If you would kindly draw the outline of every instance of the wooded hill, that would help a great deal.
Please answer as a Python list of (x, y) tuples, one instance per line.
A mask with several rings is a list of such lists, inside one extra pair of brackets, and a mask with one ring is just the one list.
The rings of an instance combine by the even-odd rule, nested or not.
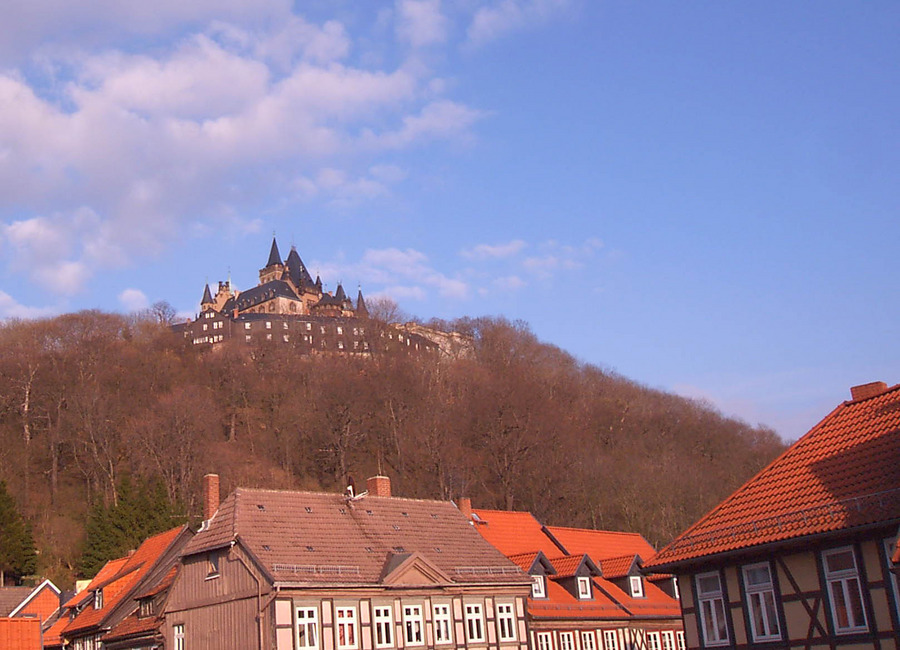
[(151, 314), (135, 317), (83, 311), (50, 319), (0, 324), (0, 474), (33, 531), (39, 553), (38, 572), (69, 585), (78, 571), (88, 513), (115, 506), (118, 485), (161, 483), (168, 497), (197, 519), (201, 510), (200, 479), (207, 471), (221, 474), (223, 494), (238, 486), (342, 491), (351, 475), (359, 486), (376, 471), (390, 475), (396, 496), (449, 499), (470, 495), (476, 507), (528, 509), (547, 524), (641, 531), (655, 546), (668, 541), (778, 454), (784, 445), (772, 431), (726, 418), (707, 405), (648, 388), (610, 372), (580, 363), (560, 349), (539, 342), (524, 325), (497, 319), (463, 320), (446, 325), (474, 337), (474, 355), (456, 360), (385, 354), (362, 359), (339, 356), (299, 356), (283, 343), (196, 350)]

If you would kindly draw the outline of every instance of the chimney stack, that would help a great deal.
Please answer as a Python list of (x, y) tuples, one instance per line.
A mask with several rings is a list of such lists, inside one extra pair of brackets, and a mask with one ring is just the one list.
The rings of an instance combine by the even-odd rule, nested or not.
[(460, 497), (458, 501), (458, 509), (467, 519), (471, 520), (472, 516), (472, 510), (471, 499), (468, 497)]
[(878, 381), (851, 387), (851, 396), (854, 401), (876, 396), (886, 391), (888, 387), (886, 383)]
[(203, 517), (204, 521), (210, 521), (218, 509), (219, 505), (219, 475), (210, 473), (205, 475), (203, 479), (203, 490), (204, 508)]
[(385, 476), (378, 475), (367, 479), (367, 490), (369, 496), (386, 497), (391, 497), (391, 485), (390, 478)]

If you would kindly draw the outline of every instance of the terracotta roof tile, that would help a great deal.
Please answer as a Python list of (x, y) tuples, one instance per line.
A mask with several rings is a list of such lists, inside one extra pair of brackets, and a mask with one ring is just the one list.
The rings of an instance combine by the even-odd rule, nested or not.
[(61, 631), (68, 625), (69, 621), (68, 617), (64, 616), (58, 619), (49, 629), (44, 632), (43, 637), (44, 647), (48, 648), (52, 646), (61, 646)]
[(575, 555), (571, 556), (562, 556), (549, 559), (557, 573), (555, 577), (562, 578), (574, 576), (584, 561), (584, 555)]
[(639, 555), (644, 562), (655, 556), (656, 551), (644, 537), (638, 533), (548, 526), (547, 529), (569, 554), (586, 553), (597, 563), (605, 559), (627, 555)]
[(527, 572), (530, 570), (538, 556), (540, 552), (533, 552), (529, 553), (522, 553), (508, 556), (508, 559), (518, 566), (524, 571)]
[(778, 458), (670, 544), (645, 566), (669, 567), (690, 560), (768, 543), (842, 530), (874, 523), (896, 521), (900, 516), (900, 388), (899, 384), (875, 396), (842, 403)]
[(531, 582), (520, 569), (484, 540), (451, 502), (368, 496), (348, 502), (343, 495), (335, 494), (238, 488), (223, 503), (206, 530), (198, 532), (185, 549), (185, 556), (222, 547), (237, 539), (260, 560), (273, 581), (297, 584), (335, 583), (356, 584), (378, 583), (390, 553), (417, 553), (458, 583), (510, 582)]
[(638, 556), (632, 555), (624, 555), (619, 557), (605, 559), (601, 561), (601, 569), (604, 577), (608, 579), (618, 578), (627, 576), (638, 558)]
[(156, 562), (186, 529), (182, 526), (159, 534), (145, 540), (133, 554), (126, 558), (111, 561), (102, 569), (85, 590), (85, 596), (75, 602), (81, 603), (96, 589), (103, 587), (103, 607), (96, 610), (90, 603), (68, 623), (63, 632), (67, 637), (91, 628), (100, 625), (121, 599), (129, 593), (151, 569)]
[(477, 515), (476, 528), (483, 537), (501, 552), (507, 556), (521, 553), (541, 551), (549, 557), (558, 556), (562, 550), (543, 532), (543, 527), (530, 512), (525, 512), (473, 509), (473, 513)]

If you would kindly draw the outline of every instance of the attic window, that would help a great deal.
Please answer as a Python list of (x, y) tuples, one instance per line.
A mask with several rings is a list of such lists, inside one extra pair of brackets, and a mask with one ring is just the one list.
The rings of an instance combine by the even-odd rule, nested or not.
[(313, 546), (309, 545), (307, 545), (306, 548), (306, 550), (311, 552), (315, 550)]
[(374, 514), (372, 510), (366, 510), (366, 514), (370, 515), (370, 516)]
[(365, 547), (365, 549), (364, 550), (369, 553), (373, 553), (374, 551), (375, 550), (371, 547)]
[(395, 524), (391, 527), (395, 530), (400, 530), (400, 527), (397, 525)]
[(644, 597), (642, 578), (639, 576), (630, 576), (629, 580), (630, 584), (631, 592), (632, 597), (636, 598), (640, 598)]
[(407, 512), (401, 512), (402, 516), (407, 517), (409, 517), (409, 513)]
[(440, 553), (442, 553), (442, 549), (439, 547), (434, 547), (435, 552)]
[(265, 551), (270, 551), (271, 549), (272, 548), (268, 545), (264, 545), (266, 544), (262, 545), (262, 549)]
[(590, 599), (591, 595), (590, 578), (581, 576), (577, 577), (578, 597), (580, 599)]
[(311, 513), (312, 512), (312, 508), (307, 506), (306, 508), (305, 506), (305, 510), (307, 513)]
[(98, 610), (103, 608), (103, 589), (97, 589), (94, 592), (93, 608)]
[(346, 513), (346, 509), (342, 508), (339, 509), (340, 514), (345, 515)]
[(140, 604), (138, 616), (140, 618), (145, 618), (153, 615), (153, 602), (152, 598), (144, 598), (140, 600)]
[(394, 548), (393, 546), (393, 551), (398, 552), (396, 553), (401, 553), (405, 552), (405, 548), (401, 546), (395, 546)]
[(267, 510), (266, 509), (265, 506), (261, 504), (257, 504), (257, 506), (258, 510), (263, 511)]
[(436, 519), (438, 518), (438, 515), (434, 513), (430, 514), (431, 518)]

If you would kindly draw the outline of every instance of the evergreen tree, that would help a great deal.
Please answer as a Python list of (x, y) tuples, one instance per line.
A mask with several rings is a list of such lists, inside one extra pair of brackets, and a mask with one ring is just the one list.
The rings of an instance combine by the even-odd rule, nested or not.
[(118, 484), (116, 503), (107, 506), (99, 502), (91, 508), (86, 526), (86, 537), (79, 565), (80, 574), (85, 577), (93, 577), (109, 560), (124, 556), (130, 550), (135, 549), (148, 537), (188, 521), (179, 504), (171, 502), (162, 483), (158, 480), (148, 481), (142, 479), (135, 483), (127, 476)]
[(0, 587), (4, 586), (6, 576), (11, 576), (17, 583), (22, 576), (33, 573), (36, 568), (37, 554), (30, 526), (22, 517), (18, 511), (14, 500), (8, 492), (4, 481), (0, 481)]

